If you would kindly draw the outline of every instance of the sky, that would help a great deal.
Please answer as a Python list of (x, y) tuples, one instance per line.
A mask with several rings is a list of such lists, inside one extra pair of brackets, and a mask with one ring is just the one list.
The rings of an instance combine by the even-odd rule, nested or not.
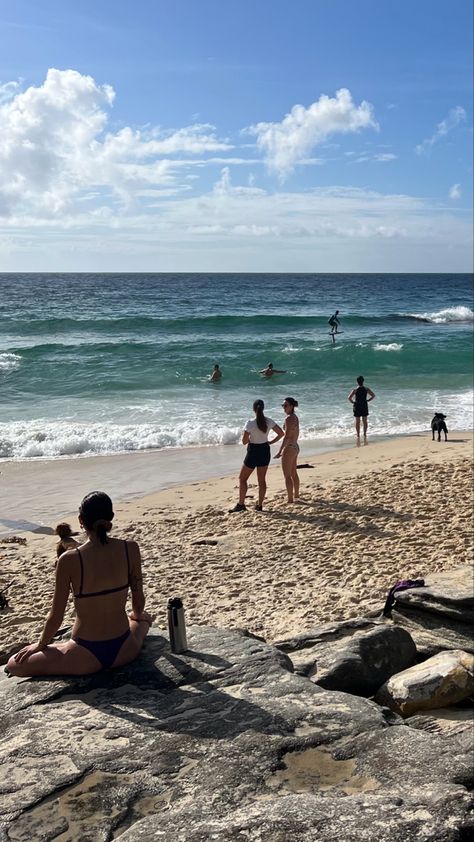
[(473, 0), (239, 0), (41, 0), (0, 0), (0, 271), (289, 272), (472, 272)]

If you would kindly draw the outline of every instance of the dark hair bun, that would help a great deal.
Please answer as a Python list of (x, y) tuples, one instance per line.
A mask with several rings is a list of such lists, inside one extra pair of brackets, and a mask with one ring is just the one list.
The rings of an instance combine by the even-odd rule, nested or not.
[(79, 509), (79, 513), (87, 530), (96, 532), (102, 543), (106, 543), (106, 536), (112, 527), (112, 521), (114, 517), (113, 507), (111, 499), (108, 495), (103, 492), (94, 491), (87, 495), (82, 501)]

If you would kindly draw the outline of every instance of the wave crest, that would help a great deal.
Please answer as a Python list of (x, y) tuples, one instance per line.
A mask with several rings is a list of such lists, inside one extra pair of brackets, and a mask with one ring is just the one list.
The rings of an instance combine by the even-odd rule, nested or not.
[(0, 372), (7, 373), (14, 370), (20, 366), (21, 360), (21, 356), (17, 354), (9, 352), (0, 353)]
[(389, 344), (376, 343), (373, 347), (374, 351), (397, 352), (403, 349), (403, 344), (399, 343), (387, 343)]
[(438, 311), (433, 312), (404, 314), (410, 318), (436, 324), (443, 324), (459, 322), (470, 323), (474, 322), (474, 313), (469, 307), (463, 306), (455, 306), (457, 307), (448, 308)]

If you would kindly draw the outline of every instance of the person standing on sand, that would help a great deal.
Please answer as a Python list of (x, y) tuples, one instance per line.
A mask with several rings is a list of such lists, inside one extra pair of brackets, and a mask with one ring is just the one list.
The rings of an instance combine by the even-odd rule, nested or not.
[[(52, 606), (38, 642), (24, 647), (9, 659), (7, 666), (9, 672), (17, 677), (48, 675), (88, 675), (110, 667), (120, 667), (133, 661), (139, 653), (153, 620), (152, 616), (144, 611), (145, 600), (143, 592), (139, 546), (133, 541), (125, 541), (106, 537), (111, 528), (114, 514), (110, 497), (102, 492), (92, 492), (83, 499), (79, 511), (79, 521), (87, 535), (87, 541), (79, 547), (67, 551), (60, 556), (56, 566), (56, 581)], [(72, 590), (76, 612), (71, 641), (50, 645), (61, 624), (69, 596)], [(132, 596), (132, 610), (128, 617), (125, 609), (129, 588)]]
[[(264, 400), (256, 400), (252, 406), (255, 413), (255, 419), (250, 420), (246, 423), (242, 437), (242, 444), (247, 445), (247, 453), (239, 475), (239, 502), (228, 512), (241, 512), (246, 509), (245, 500), (248, 488), (248, 479), (256, 467), (257, 473), (259, 492), (258, 502), (255, 507), (257, 511), (262, 511), (263, 503), (266, 492), (266, 475), (271, 457), (270, 446), (285, 436), (283, 430), (271, 419), (264, 415)], [(268, 436), (271, 429), (275, 432), (275, 438), (268, 442)]]
[(281, 457), (281, 464), (285, 480), (288, 498), (288, 503), (292, 503), (299, 498), (299, 478), (297, 472), (297, 459), (300, 449), (298, 444), (299, 430), (299, 421), (298, 417), (295, 413), (295, 409), (298, 405), (298, 401), (291, 397), (286, 397), (282, 405), (287, 417), (284, 423), (284, 428), (285, 434), (281, 444), (279, 452), (275, 455), (275, 459)]
[(214, 364), (213, 370), (210, 376), (209, 377), (209, 381), (212, 382), (218, 382), (220, 381), (222, 377), (222, 373), (220, 369), (218, 364)]
[(374, 392), (369, 388), (364, 386), (364, 378), (361, 374), (357, 379), (358, 386), (353, 389), (347, 398), (353, 405), (353, 411), (355, 419), (355, 424), (357, 440), (357, 444), (360, 445), (360, 423), (361, 417), (363, 422), (363, 429), (364, 443), (367, 443), (368, 415), (368, 403), (376, 398)]
[(268, 363), (268, 364), (266, 368), (262, 369), (259, 373), (264, 376), (269, 378), (278, 373), (287, 373), (286, 371), (282, 370), (278, 370), (274, 369), (272, 362)]

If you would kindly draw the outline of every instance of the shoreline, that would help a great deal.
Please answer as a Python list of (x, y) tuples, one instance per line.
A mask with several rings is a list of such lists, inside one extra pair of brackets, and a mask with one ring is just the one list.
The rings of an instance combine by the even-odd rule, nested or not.
[[(0, 490), (7, 489), (0, 513), (0, 539), (22, 532), (34, 532), (68, 517), (75, 512), (81, 499), (93, 489), (106, 490), (114, 500), (121, 503), (139, 499), (177, 487), (238, 475), (244, 454), (243, 445), (237, 444), (125, 452), (114, 454), (98, 454), (50, 459), (6, 460), (0, 463)], [(325, 454), (356, 450), (354, 436), (338, 440), (320, 440), (308, 439), (301, 442), (300, 464)], [(382, 443), (429, 436), (430, 430), (400, 435), (374, 435), (369, 438), (369, 449)], [(458, 438), (472, 435), (472, 429), (450, 433)], [(272, 461), (270, 469), (279, 465)]]
[[(8, 486), (8, 499), (3, 502), (0, 514), (0, 538), (19, 532), (32, 532), (53, 522), (57, 522), (74, 512), (83, 496), (94, 488), (106, 490), (114, 500), (122, 502), (141, 498), (175, 487), (238, 474), (245, 451), (241, 444), (180, 448), (157, 449), (109, 454), (96, 454), (72, 457), (7, 460), (0, 464), (0, 488)], [(354, 436), (346, 439), (302, 440), (299, 462), (327, 453), (354, 448)], [(399, 437), (379, 436), (371, 438), (371, 444)], [(31, 491), (38, 483), (44, 488), (36, 494)]]
[[(250, 480), (246, 512), (228, 514), (237, 497), (237, 472), (180, 484), (131, 499), (114, 501), (115, 517), (112, 536), (138, 541), (141, 549), (148, 611), (157, 614), (156, 627), (166, 627), (166, 606), (169, 596), (182, 595), (188, 623), (245, 628), (272, 641), (321, 624), (381, 611), (387, 591), (400, 578), (421, 578), (472, 562), (472, 431), (454, 434), (447, 443), (434, 441), (425, 433), (329, 451), (314, 458), (304, 454), (312, 466), (301, 470), (301, 501), (293, 505), (287, 504), (282, 470), (276, 461), (268, 472), (268, 495), (262, 513), (254, 511), (257, 489), (254, 474)], [(56, 536), (47, 527), (23, 535), (23, 543), (0, 541), (0, 591), (12, 582), (7, 594), (11, 607), (1, 614), (0, 652), (3, 656), (38, 638), (52, 600)], [(74, 501), (68, 512), (77, 511), (80, 495), (69, 475)], [(62, 625), (71, 625), (74, 606), (69, 602)], [(46, 494), (47, 489), (39, 483), (30, 489), (30, 495)], [(71, 526), (77, 527), (76, 515), (70, 515)], [(124, 489), (130, 485), (123, 477)]]

